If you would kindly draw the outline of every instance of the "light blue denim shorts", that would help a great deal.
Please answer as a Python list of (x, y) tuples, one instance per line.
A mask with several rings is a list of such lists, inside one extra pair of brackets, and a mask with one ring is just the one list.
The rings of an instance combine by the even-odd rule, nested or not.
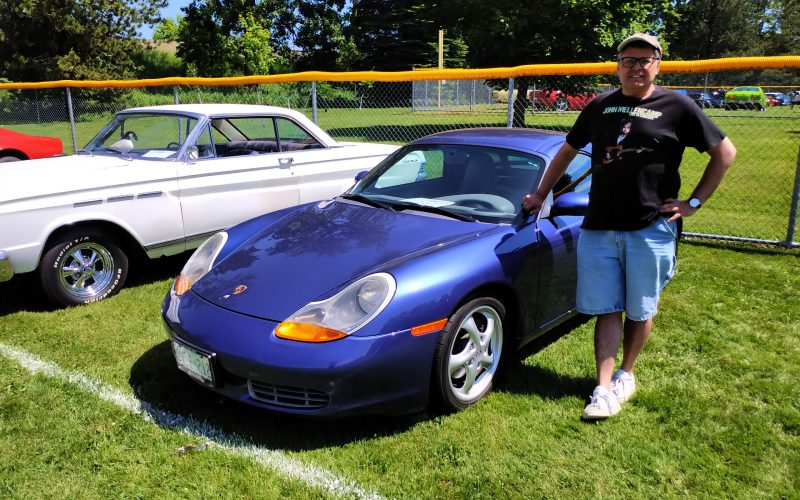
[(581, 230), (578, 243), (578, 270), (577, 309), (582, 313), (596, 315), (624, 311), (628, 319), (639, 321), (651, 318), (656, 314), (660, 293), (674, 274), (676, 265), (677, 222), (668, 222), (666, 217), (660, 217), (648, 227), (635, 231)]

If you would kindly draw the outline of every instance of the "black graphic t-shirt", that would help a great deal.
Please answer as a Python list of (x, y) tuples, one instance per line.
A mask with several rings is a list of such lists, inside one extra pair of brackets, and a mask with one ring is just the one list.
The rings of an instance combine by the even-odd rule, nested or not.
[(587, 229), (620, 230), (636, 230), (646, 227), (659, 216), (659, 208), (665, 199), (678, 197), (680, 186), (679, 167), (685, 147), (693, 147), (702, 153), (721, 142), (725, 135), (690, 98), (673, 91), (657, 87), (649, 97), (642, 99), (625, 96), (619, 89), (593, 98), (580, 114), (566, 140), (573, 147), (578, 149), (591, 142), (593, 171), (588, 213), (582, 226)]

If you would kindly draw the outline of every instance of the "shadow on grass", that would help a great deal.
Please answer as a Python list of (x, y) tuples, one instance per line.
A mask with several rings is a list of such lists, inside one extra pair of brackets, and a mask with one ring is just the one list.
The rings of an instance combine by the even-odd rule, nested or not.
[[(386, 436), (406, 431), (418, 422), (427, 420), (436, 416), (425, 413), (402, 416), (376, 416), (330, 418), (322, 419), (299, 415), (287, 415), (252, 406), (224, 397), (204, 388), (177, 369), (168, 340), (152, 348), (136, 361), (132, 367), (129, 381), (137, 397), (155, 409), (208, 424), (227, 436), (241, 438), (250, 443), (278, 450), (301, 451), (341, 445), (364, 439)], [(153, 414), (156, 423), (164, 420)]]
[[(60, 308), (49, 300), (39, 284), (37, 271), (16, 276), (10, 281), (0, 283), (0, 317), (10, 314), (23, 311), (34, 312), (48, 312)], [(131, 266), (125, 287), (134, 287), (176, 277), (191, 254), (191, 252), (186, 252), (178, 255), (152, 260), (138, 259), (131, 262)]]
[(596, 384), (595, 379), (590, 377), (571, 377), (549, 369), (521, 363), (524, 359), (541, 351), (582, 325), (592, 320), (591, 316), (581, 314), (570, 319), (526, 345), (515, 354), (515, 362), (506, 367), (497, 390), (504, 392), (522, 395), (533, 395), (552, 400), (575, 396), (583, 397), (590, 393)]

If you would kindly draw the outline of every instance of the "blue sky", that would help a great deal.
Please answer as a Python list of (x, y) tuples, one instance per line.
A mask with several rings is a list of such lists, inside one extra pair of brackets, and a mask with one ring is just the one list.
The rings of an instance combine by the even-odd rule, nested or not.
[[(161, 17), (166, 18), (174, 18), (179, 15), (183, 14), (180, 8), (188, 6), (191, 2), (191, 0), (169, 0), (168, 6), (160, 10)], [(146, 25), (139, 29), (139, 35), (144, 39), (152, 39), (153, 28)]]

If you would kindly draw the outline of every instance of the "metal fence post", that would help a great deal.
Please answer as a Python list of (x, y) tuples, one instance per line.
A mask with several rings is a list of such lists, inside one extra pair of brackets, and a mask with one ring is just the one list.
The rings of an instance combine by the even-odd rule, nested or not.
[(178, 88), (176, 85), (173, 89), (174, 104), (180, 104), (179, 99)]
[(311, 81), (311, 90), (312, 96), (311, 94), (312, 112), (312, 120), (316, 125), (318, 122), (317, 96), (316, 81)]
[(795, 228), (797, 224), (798, 206), (800, 203), (800, 149), (799, 147), (798, 152), (797, 164), (791, 205), (787, 232), (787, 236), (785, 244), (788, 249), (794, 246)]
[(509, 78), (508, 93), (508, 100), (507, 123), (507, 127), (512, 129), (513, 125), (513, 114), (514, 110), (513, 105), (514, 78)]
[(71, 130), (71, 134), (73, 146), (73, 153), (77, 153), (78, 149), (73, 107), (71, 93), (71, 89), (66, 86), (67, 107), (70, 125)]

